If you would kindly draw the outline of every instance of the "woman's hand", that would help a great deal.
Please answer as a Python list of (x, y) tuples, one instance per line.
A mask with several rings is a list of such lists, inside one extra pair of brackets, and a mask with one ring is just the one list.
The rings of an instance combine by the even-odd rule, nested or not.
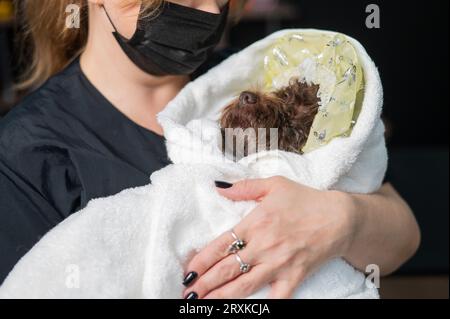
[(296, 183), (281, 177), (240, 182), (229, 188), (218, 190), (222, 195), (234, 201), (257, 200), (259, 204), (234, 230), (235, 234), (248, 245), (238, 253), (241, 259), (252, 266), (248, 273), (242, 274), (236, 256), (228, 253), (229, 246), (234, 240), (230, 232), (225, 233), (197, 254), (189, 264), (185, 285), (193, 284), (185, 292), (185, 297), (190, 299), (199, 298), (246, 298), (266, 285), (271, 284), (271, 293), (269, 298), (290, 298), (295, 290), (305, 278), (330, 259), (343, 256), (351, 245), (356, 231), (356, 225), (346, 194), (333, 191), (319, 191)]

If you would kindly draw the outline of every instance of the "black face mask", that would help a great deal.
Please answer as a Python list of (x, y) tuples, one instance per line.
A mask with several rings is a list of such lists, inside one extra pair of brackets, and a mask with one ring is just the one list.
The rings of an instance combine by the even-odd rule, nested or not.
[(140, 18), (136, 32), (130, 40), (120, 35), (105, 8), (104, 9), (115, 31), (113, 34), (121, 47), (131, 61), (146, 73), (158, 76), (173, 75), (191, 75), (204, 63), (211, 54), (215, 46), (219, 43), (224, 31), (229, 9), (228, 2), (220, 14), (211, 13), (165, 1), (158, 15)]

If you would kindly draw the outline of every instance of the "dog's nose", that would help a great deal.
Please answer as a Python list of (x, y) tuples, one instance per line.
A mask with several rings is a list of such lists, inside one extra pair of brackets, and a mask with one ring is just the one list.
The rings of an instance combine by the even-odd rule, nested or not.
[(258, 98), (257, 95), (251, 92), (246, 91), (246, 92), (241, 93), (239, 100), (241, 106), (253, 105), (257, 103)]

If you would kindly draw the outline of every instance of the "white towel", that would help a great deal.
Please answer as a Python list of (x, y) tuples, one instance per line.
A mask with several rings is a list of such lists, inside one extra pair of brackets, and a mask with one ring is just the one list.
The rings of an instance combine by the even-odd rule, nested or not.
[[(369, 193), (379, 189), (386, 169), (387, 155), (384, 139), (384, 127), (380, 118), (382, 103), (382, 86), (376, 67), (360, 43), (353, 39), (348, 38), (357, 50), (364, 71), (366, 87), (362, 111), (350, 137), (336, 138), (327, 145), (304, 155), (273, 151), (250, 156), (237, 163), (225, 161), (217, 145), (219, 134), (217, 122), (221, 109), (240, 92), (248, 88), (248, 83), (258, 72), (259, 64), (255, 64), (275, 39), (291, 32), (335, 34), (329, 31), (309, 30), (285, 30), (269, 36), (230, 58), (200, 78), (186, 86), (158, 117), (166, 136), (169, 155), (174, 164), (152, 175), (152, 185), (126, 190), (115, 196), (91, 201), (86, 208), (70, 217), (43, 237), (28, 254), (21, 259), (0, 288), (0, 298), (180, 298), (182, 293), (183, 268), (190, 253), (203, 247), (224, 232), (236, 225), (257, 204), (253, 202), (232, 202), (218, 195), (214, 185), (215, 180), (237, 181), (246, 178), (280, 175), (318, 189), (336, 189), (350, 192)], [(377, 288), (365, 279), (364, 275), (341, 259), (335, 259), (326, 264), (304, 282), (295, 292), (294, 298), (378, 298)], [(268, 292), (268, 286), (255, 294), (250, 298), (265, 298)]]

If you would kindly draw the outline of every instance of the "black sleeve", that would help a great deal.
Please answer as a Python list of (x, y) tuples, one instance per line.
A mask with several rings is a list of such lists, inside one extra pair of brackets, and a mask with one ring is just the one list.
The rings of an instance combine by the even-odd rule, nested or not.
[(383, 185), (390, 182), (389, 174), (388, 173), (390, 172), (386, 172), (386, 173), (383, 180)]
[(18, 154), (14, 164), (0, 159), (0, 285), (17, 262), (50, 230), (72, 213), (78, 210), (81, 196), (81, 187), (76, 175), (75, 169), (67, 155), (64, 151), (56, 148), (46, 148)]
[(390, 162), (388, 162), (388, 165), (387, 170), (384, 177), (383, 181), (383, 185), (387, 183), (392, 183), (392, 172)]

